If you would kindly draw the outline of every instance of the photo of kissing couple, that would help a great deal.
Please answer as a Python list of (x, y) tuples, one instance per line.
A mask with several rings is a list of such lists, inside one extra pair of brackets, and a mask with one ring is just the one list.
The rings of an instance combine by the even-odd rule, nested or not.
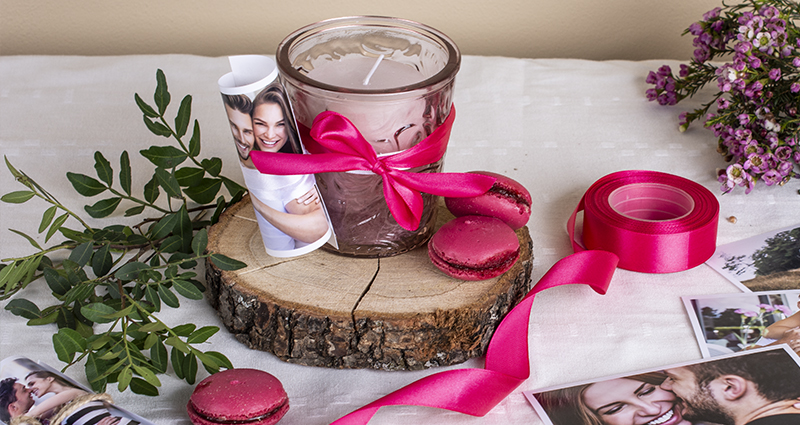
[(10, 357), (0, 361), (0, 423), (9, 425), (154, 425), (148, 421), (114, 405), (109, 394), (97, 394), (49, 366), (24, 357)]
[(762, 348), (687, 364), (682, 364), (634, 374), (597, 380), (559, 388), (525, 392), (526, 396), (542, 420), (550, 425), (800, 425), (800, 359), (794, 351), (783, 345), (774, 347)]

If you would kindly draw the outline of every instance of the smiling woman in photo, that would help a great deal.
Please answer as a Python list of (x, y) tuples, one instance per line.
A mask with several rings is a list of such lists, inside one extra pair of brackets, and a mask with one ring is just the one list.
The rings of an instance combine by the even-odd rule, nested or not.
[(698, 425), (682, 419), (680, 402), (673, 392), (663, 390), (659, 386), (667, 376), (661, 373), (654, 372), (639, 375), (602, 381), (541, 393), (536, 396), (555, 425)]

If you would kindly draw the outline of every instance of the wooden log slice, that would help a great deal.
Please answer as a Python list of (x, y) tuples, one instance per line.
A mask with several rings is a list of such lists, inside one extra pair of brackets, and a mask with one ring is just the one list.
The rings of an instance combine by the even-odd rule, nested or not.
[[(470, 358), (483, 355), (493, 333), (503, 317), (516, 305), (531, 288), (532, 243), (527, 227), (516, 231), (522, 247), (519, 261), (505, 275), (485, 281), (463, 281), (446, 276), (431, 264), (426, 246), (395, 257), (375, 258), (353, 258), (320, 250), (298, 257), (286, 259), (269, 257), (264, 250), (251, 201), (247, 197), (223, 213), (219, 222), (210, 228), (208, 249), (245, 262), (248, 267), (235, 271), (222, 271), (207, 261), (206, 268), (209, 301), (218, 312), (225, 326), (240, 341), (250, 347), (269, 352), (287, 362), (333, 368), (370, 368), (386, 370), (414, 370), (460, 363)], [(441, 203), (439, 207), (439, 226), (453, 217)]]

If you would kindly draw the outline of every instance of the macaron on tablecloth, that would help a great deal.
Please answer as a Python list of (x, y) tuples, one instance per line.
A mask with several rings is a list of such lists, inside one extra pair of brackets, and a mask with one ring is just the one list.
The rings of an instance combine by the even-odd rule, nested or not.
[[(797, 223), (800, 200), (795, 189), (761, 187), (746, 196), (741, 190), (720, 197), (714, 168), (726, 166), (717, 153), (714, 134), (700, 128), (678, 133), (678, 108), (665, 108), (645, 100), (647, 72), (662, 65), (665, 61), (596, 61), (465, 56), (457, 80), (453, 102), (458, 109), (445, 160), (445, 171), (464, 172), (483, 170), (507, 176), (528, 188), (532, 199), (528, 226), (534, 246), (534, 283), (555, 263), (572, 252), (565, 223), (587, 189), (602, 176), (622, 170), (655, 170), (685, 177), (714, 192), (720, 205), (718, 245)], [(133, 102), (133, 93), (151, 91), (153, 71), (160, 68), (170, 77), (170, 92), (193, 95), (193, 112), (203, 129), (203, 150), (224, 160), (224, 175), (239, 175), (215, 80), (226, 71), (227, 59), (182, 55), (135, 55), (110, 57), (0, 56), (0, 81), (13, 82), (0, 88), (0, 150), (18, 168), (30, 174), (72, 208), (80, 208), (84, 200), (75, 195), (65, 177), (66, 172), (92, 169), (96, 149), (116, 156), (121, 150), (138, 151), (154, 144)], [(482, 418), (443, 410), (411, 406), (387, 406), (378, 411), (369, 424), (542, 424), (521, 392), (591, 378), (698, 359), (701, 354), (679, 296), (739, 292), (735, 286), (704, 264), (684, 271), (659, 275), (618, 269), (605, 296), (579, 285), (553, 288), (539, 294), (532, 307), (527, 336), (531, 376)], [(207, 341), (208, 349), (222, 352), (238, 367), (266, 371), (281, 381), (292, 406), (279, 424), (325, 424), (419, 379), (444, 370), (484, 366), (481, 357), (447, 368), (405, 372), (324, 369), (285, 363), (266, 353), (248, 348), (223, 329)], [(195, 388), (173, 377), (163, 376), (160, 397), (147, 397), (108, 388), (117, 404), (158, 424), (191, 424), (185, 408)], [(52, 331), (26, 325), (26, 320), (3, 309), (0, 313), (0, 358), (21, 355), (61, 368), (49, 337)], [(0, 226), (3, 230), (0, 259), (28, 252), (28, 242), (4, 229), (37, 229), (41, 216), (1, 203)], [(173, 323), (221, 326), (215, 310), (204, 300), (184, 300), (180, 309), (166, 310), (162, 318)], [(29, 298), (40, 303), (51, 295), (45, 285), (30, 288)], [(0, 172), (0, 185), (6, 193), (16, 184), (7, 172)], [(81, 366), (66, 371), (76, 380), (84, 380)], [(703, 102), (702, 96), (681, 106), (687, 110)], [(133, 174), (134, 183), (143, 186), (145, 176)]]

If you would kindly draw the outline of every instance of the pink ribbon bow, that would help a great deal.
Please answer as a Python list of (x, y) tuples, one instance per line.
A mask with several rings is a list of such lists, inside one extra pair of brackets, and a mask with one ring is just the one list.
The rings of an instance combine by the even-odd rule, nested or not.
[(388, 207), (394, 218), (403, 228), (414, 231), (419, 227), (424, 205), (420, 192), (447, 197), (461, 197), (478, 196), (489, 190), (495, 181), (493, 177), (471, 173), (418, 173), (405, 170), (430, 164), (440, 160), (444, 155), (455, 115), (454, 107), (444, 123), (426, 138), (411, 148), (391, 155), (379, 157), (369, 143), (350, 120), (335, 112), (325, 111), (317, 116), (308, 135), (303, 135), (303, 144), (311, 155), (252, 151), (251, 156), (257, 169), (264, 174), (289, 175), (360, 170), (370, 171), (382, 177), (384, 195)]

